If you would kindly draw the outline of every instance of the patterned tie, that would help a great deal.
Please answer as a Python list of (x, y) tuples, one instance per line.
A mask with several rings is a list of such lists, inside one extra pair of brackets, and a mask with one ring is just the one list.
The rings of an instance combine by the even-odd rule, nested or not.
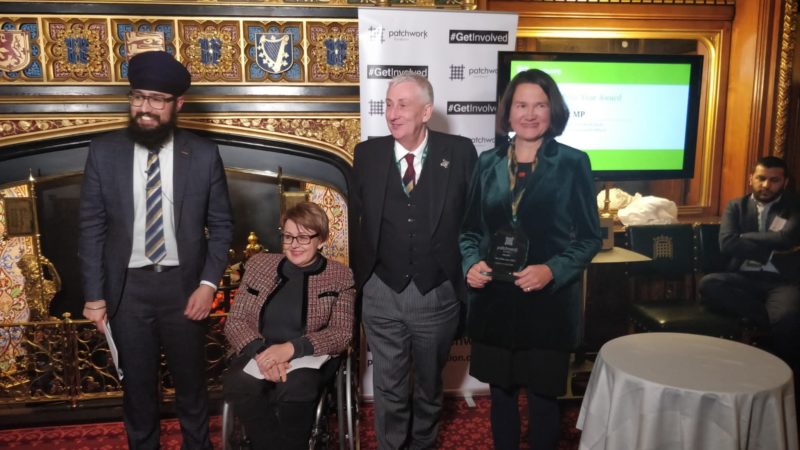
[(147, 165), (147, 172), (148, 176), (146, 186), (146, 207), (145, 254), (153, 263), (157, 263), (164, 258), (166, 254), (166, 250), (164, 238), (162, 208), (162, 191), (158, 153), (150, 150)]
[(404, 174), (402, 180), (404, 186), (407, 193), (410, 193), (414, 189), (416, 176), (413, 163), (414, 159), (414, 154), (409, 153), (403, 158), (406, 160), (407, 166)]

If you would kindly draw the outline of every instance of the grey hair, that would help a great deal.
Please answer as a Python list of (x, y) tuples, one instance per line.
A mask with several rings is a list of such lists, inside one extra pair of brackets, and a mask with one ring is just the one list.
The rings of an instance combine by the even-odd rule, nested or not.
[(422, 94), (423, 103), (432, 105), (434, 100), (433, 87), (427, 78), (414, 72), (406, 71), (398, 75), (391, 80), (390, 81), (386, 91), (397, 85), (407, 82), (415, 83), (419, 88)]

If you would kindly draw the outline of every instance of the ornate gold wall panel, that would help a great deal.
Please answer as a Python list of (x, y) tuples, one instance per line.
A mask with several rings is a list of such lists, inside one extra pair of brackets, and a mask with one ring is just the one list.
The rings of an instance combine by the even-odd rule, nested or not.
[[(246, 60), (245, 71), (246, 80), (252, 82), (301, 82), (306, 81), (305, 72), (305, 59), (303, 55), (304, 23), (296, 21), (245, 21), (243, 25), (246, 44), (244, 51)], [(271, 56), (270, 48), (275, 48), (275, 58)]]
[(356, 117), (333, 117), (325, 118), (318, 115), (289, 117), (253, 116), (205, 117), (183, 115), (179, 121), (182, 127), (230, 133), (232, 134), (259, 137), (276, 141), (294, 143), (330, 151), (346, 161), (352, 163), (354, 147), (360, 140), (360, 119)]
[(358, 83), (359, 79), (358, 64), (358, 24), (351, 22), (310, 22), (308, 26), (309, 36), (309, 44), (308, 48), (309, 60), (313, 61), (309, 70), (310, 82), (324, 82), (329, 81)]
[(329, 220), (329, 236), (321, 252), (327, 257), (345, 265), (349, 265), (349, 235), (347, 202), (340, 192), (328, 186), (308, 183), (307, 186), (311, 193), (309, 200), (319, 205), (324, 209)]
[[(475, 0), (248, 0), (172, 0), (168, 1), (148, 0), (93, 0), (92, 3), (103, 4), (134, 5), (140, 4), (181, 5), (201, 4), (206, 5), (253, 6), (288, 7), (352, 8), (357, 7), (380, 6), (449, 9), (475, 9)], [(75, 3), (65, 0), (38, 0), (37, 3)], [(30, 0), (4, 0), (5, 3), (30, 3)], [(693, 0), (675, 0), (676, 4)], [(656, 3), (667, 3), (669, 0), (663, 0)], [(705, 0), (706, 4), (714, 0)], [(633, 0), (635, 4), (641, 0)], [(695, 0), (696, 3), (704, 0)]]
[(48, 117), (44, 115), (37, 115), (28, 117), (10, 116), (0, 116), (0, 153), (2, 148), (15, 144), (45, 139), (104, 131), (123, 127), (127, 122), (127, 116), (111, 117), (96, 117), (88, 116), (75, 118), (74, 116), (64, 117)]
[[(358, 34), (357, 21), (353, 19), (274, 19), (255, 20), (243, 18), (221, 20), (210, 17), (183, 18), (157, 17), (136, 17), (58, 16), (40, 15), (25, 17), (0, 17), (0, 80), (17, 84), (40, 83), (60, 83), (125, 84), (127, 80), (127, 58), (125, 35), (129, 32), (161, 33), (167, 50), (177, 54), (177, 59), (188, 66), (195, 84), (246, 83), (271, 83), (358, 84)], [(11, 39), (11, 32), (25, 32), (29, 38), (25, 48), (6, 49), (1, 45), (4, 39)], [(12, 57), (27, 57), (31, 62), (22, 69), (11, 70), (3, 62)]]
[(783, 7), (783, 15), (781, 25), (780, 47), (776, 101), (775, 122), (775, 128), (772, 145), (771, 154), (781, 157), (785, 155), (787, 135), (789, 126), (789, 108), (795, 47), (798, 7), (797, 0), (784, 0)]
[(85, 18), (62, 19), (58, 18), (42, 19), (42, 38), (45, 50), (44, 57), (48, 61), (45, 81), (62, 81), (81, 82), (86, 81), (97, 82), (112, 81), (109, 59), (109, 40), (108, 25), (105, 19)]
[[(295, 117), (263, 115), (217, 115), (213, 117), (185, 114), (180, 116), (179, 124), (186, 128), (257, 137), (282, 142), (288, 142), (317, 148), (331, 152), (351, 164), (354, 148), (360, 140), (360, 120), (357, 115), (349, 116), (322, 117), (318, 114)], [(21, 118), (0, 116), (0, 149), (11, 145), (39, 140), (107, 131), (125, 126), (128, 119), (124, 114), (115, 117), (55, 118), (47, 118), (40, 116), (25, 117)]]

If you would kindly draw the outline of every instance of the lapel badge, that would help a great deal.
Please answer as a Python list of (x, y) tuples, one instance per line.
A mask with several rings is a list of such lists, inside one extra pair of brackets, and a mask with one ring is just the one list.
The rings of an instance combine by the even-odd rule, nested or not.
[(450, 163), (449, 160), (445, 159), (443, 159), (440, 164), (440, 166), (446, 169), (448, 168)]

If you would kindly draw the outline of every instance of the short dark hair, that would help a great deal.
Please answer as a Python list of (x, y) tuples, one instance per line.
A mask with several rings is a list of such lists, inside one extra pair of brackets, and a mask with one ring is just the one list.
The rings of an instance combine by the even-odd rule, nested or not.
[(324, 210), (316, 204), (308, 201), (304, 201), (288, 209), (281, 217), (281, 227), (284, 227), (287, 220), (291, 220), (296, 224), (314, 232), (324, 243), (327, 240), (329, 232), (329, 223), (328, 218)]
[(765, 168), (782, 168), (784, 175), (784, 177), (788, 177), (788, 167), (786, 163), (782, 158), (774, 156), (765, 156), (758, 159), (755, 166), (761, 166)]
[(517, 74), (508, 85), (498, 105), (498, 113), (496, 119), (496, 127), (498, 134), (506, 134), (511, 130), (509, 121), (511, 105), (515, 91), (520, 84), (527, 83), (539, 85), (547, 96), (550, 103), (550, 128), (545, 132), (545, 137), (555, 137), (562, 134), (569, 118), (569, 110), (564, 99), (554, 79), (543, 71), (538, 69), (530, 69)]

